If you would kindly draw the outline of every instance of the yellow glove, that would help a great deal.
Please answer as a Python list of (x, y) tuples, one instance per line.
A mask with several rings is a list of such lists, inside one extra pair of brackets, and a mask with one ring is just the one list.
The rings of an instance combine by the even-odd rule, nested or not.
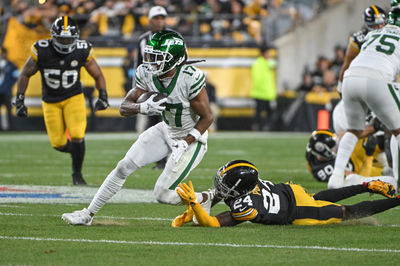
[(189, 205), (194, 204), (198, 202), (196, 197), (192, 182), (190, 180), (189, 182), (189, 186), (185, 183), (180, 183), (178, 188), (177, 191), (178, 194), (185, 203)]
[(194, 213), (190, 205), (187, 205), (187, 209), (183, 214), (176, 217), (172, 222), (171, 226), (174, 227), (180, 227), (185, 224), (192, 221), (193, 219)]
[[(193, 214), (195, 215), (197, 220), (201, 226), (210, 227), (220, 227), (220, 224), (217, 218), (211, 216), (205, 211), (197, 200), (193, 186), (192, 182), (190, 180), (188, 185), (184, 183), (180, 183), (177, 192), (184, 202), (188, 205), (188, 210), (189, 208), (193, 211), (192, 217), (193, 219)], [(178, 216), (178, 217), (174, 219), (172, 226), (173, 226), (176, 219), (176, 225), (180, 225), (178, 224), (182, 222), (177, 218), (183, 219), (187, 219), (188, 217), (183, 217)]]

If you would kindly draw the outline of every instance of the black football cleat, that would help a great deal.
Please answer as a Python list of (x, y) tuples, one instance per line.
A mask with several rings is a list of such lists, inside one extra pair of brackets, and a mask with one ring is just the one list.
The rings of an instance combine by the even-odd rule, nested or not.
[(73, 185), (87, 185), (86, 181), (83, 178), (81, 173), (75, 173), (72, 175), (73, 179)]

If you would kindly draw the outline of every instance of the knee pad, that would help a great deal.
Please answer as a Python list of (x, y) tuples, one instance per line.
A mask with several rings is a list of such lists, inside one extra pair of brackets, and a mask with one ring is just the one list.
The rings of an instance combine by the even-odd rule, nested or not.
[(171, 190), (167, 188), (163, 188), (159, 187), (156, 186), (154, 190), (154, 195), (157, 202), (166, 204), (177, 205), (181, 204), (182, 201), (181, 200), (179, 196), (176, 192), (175, 190)]
[(133, 162), (129, 159), (125, 157), (125, 158), (118, 162), (117, 166), (115, 170), (116, 172), (116, 176), (117, 176), (122, 179), (125, 179), (131, 174), (138, 169), (138, 166)]

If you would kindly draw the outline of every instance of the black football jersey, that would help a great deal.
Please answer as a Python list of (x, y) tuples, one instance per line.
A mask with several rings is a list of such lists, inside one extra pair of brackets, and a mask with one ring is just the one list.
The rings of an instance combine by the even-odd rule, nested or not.
[[(331, 175), (332, 175), (334, 167), (335, 159), (336, 158), (330, 159), (332, 160), (324, 161), (318, 160), (316, 156), (309, 151), (307, 151), (306, 154), (306, 159), (308, 164), (308, 168), (309, 170), (312, 174), (314, 178), (321, 182), (328, 182)], [(345, 169), (346, 171), (353, 172), (354, 170), (354, 165), (351, 159), (350, 160)]]
[(259, 180), (257, 186), (253, 192), (235, 199), (230, 205), (232, 217), (238, 221), (250, 221), (254, 223), (258, 223), (267, 225), (276, 224), (290, 224), (294, 219), (296, 207), (296, 201), (292, 190), (288, 184), (274, 184), (265, 180)]
[(36, 61), (41, 73), (42, 83), (42, 100), (49, 103), (59, 102), (78, 94), (82, 92), (80, 77), (80, 73), (81, 67), (85, 65), (91, 58), (93, 51), (91, 44), (84, 40), (78, 40), (76, 49), (72, 52), (67, 54), (58, 53), (53, 47), (51, 39), (47, 39), (43, 40), (40, 40), (34, 43), (31, 50), (31, 56)]
[(365, 41), (365, 38), (368, 32), (368, 30), (367, 29), (363, 29), (359, 31), (352, 34), (350, 38), (350, 45), (356, 49), (358, 51), (360, 50), (362, 45)]

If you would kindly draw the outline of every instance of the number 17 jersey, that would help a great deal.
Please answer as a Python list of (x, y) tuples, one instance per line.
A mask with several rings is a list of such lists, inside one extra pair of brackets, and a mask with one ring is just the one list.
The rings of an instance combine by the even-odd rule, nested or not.
[[(143, 63), (137, 69), (135, 76), (136, 87), (146, 91), (162, 93), (167, 96), (166, 110), (163, 113), (163, 120), (166, 124), (171, 138), (176, 139), (184, 138), (195, 125), (200, 118), (191, 106), (190, 101), (198, 95), (205, 86), (205, 74), (199, 69), (191, 65), (178, 66), (175, 75), (168, 79), (161, 79), (149, 72)], [(202, 142), (206, 141), (207, 134), (206, 132), (200, 140)]]

